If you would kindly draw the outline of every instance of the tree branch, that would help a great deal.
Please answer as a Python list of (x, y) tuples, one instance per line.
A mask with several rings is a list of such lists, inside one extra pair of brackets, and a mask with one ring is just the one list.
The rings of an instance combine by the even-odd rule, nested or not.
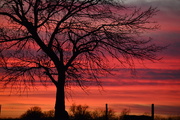
[(32, 38), (32, 36), (26, 36), (24, 37), (12, 39), (6, 39), (2, 40), (1, 38), (0, 43), (3, 43), (15, 41), (22, 41), (26, 39)]
[(7, 16), (12, 19), (19, 24), (22, 24), (22, 21), (19, 20), (11, 14), (6, 12), (0, 12), (0, 15), (4, 15)]

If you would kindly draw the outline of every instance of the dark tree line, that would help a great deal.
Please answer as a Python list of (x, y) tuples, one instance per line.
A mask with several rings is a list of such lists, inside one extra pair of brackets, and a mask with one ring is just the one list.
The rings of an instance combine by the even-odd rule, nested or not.
[[(91, 110), (90, 112), (89, 107), (90, 106), (84, 105), (79, 105), (73, 104), (70, 106), (69, 113), (69, 119), (72, 120), (105, 120), (106, 116), (105, 118), (106, 111), (101, 109), (95, 110)], [(34, 107), (32, 107), (26, 111), (26, 112), (21, 115), (19, 119), (26, 120), (54, 120), (53, 118), (54, 114), (54, 111), (52, 110), (43, 112), (41, 108), (36, 106)], [(109, 120), (118, 120), (119, 116), (115, 115), (115, 113), (114, 111), (110, 109), (108, 112), (108, 116)]]
[(158, 9), (151, 7), (145, 10), (137, 9), (132, 9), (115, 0), (0, 0), (0, 15), (1, 19), (0, 24), (0, 66), (2, 76), (1, 76), (0, 81), (4, 87), (19, 88), (20, 92), (29, 88), (29, 86), (34, 86), (39, 81), (44, 84), (49, 83), (53, 83), (57, 89), (56, 93), (55, 112), (55, 118), (58, 120), (66, 120), (68, 116), (65, 107), (65, 88), (72, 85), (78, 85), (83, 88), (83, 85), (90, 81), (95, 81), (100, 86), (99, 76), (110, 72), (110, 66), (108, 66), (109, 59), (110, 57), (117, 60), (121, 64), (125, 64), (132, 67), (134, 64), (134, 59), (143, 60), (158, 60), (156, 53), (165, 48), (152, 43), (150, 39), (146, 40), (138, 36), (145, 31), (157, 29), (157, 26), (151, 24), (151, 17), (155, 15)]

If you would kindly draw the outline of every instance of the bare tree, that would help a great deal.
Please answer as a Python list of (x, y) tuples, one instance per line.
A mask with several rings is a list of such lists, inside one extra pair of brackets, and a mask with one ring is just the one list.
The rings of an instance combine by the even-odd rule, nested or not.
[(151, 17), (156, 14), (157, 9), (151, 7), (146, 10), (143, 10), (134, 8), (126, 7), (115, 0), (0, 0), (0, 15), (1, 19), (0, 34), (0, 66), (2, 77), (0, 78), (0, 82), (5, 86), (9, 85), (13, 88), (15, 87), (28, 89), (30, 85), (34, 85), (40, 82), (43, 83), (52, 83), (57, 87), (55, 109), (55, 118), (58, 119), (65, 120), (67, 116), (65, 109), (65, 87), (76, 84), (82, 87), (89, 81), (96, 81), (97, 85), (99, 82), (98, 75), (110, 72), (108, 64), (109, 56), (119, 61), (120, 64), (126, 64), (132, 66), (134, 59), (145, 60), (145, 59), (153, 61), (157, 59), (156, 53), (162, 50), (164, 48), (151, 43), (151, 40), (147, 40), (139, 37), (142, 32), (149, 30), (153, 30), (158, 27), (155, 25), (151, 26), (152, 21), (149, 21)]

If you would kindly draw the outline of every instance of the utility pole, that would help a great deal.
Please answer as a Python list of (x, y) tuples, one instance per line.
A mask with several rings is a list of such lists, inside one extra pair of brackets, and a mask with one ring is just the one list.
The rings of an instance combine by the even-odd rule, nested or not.
[(106, 108), (105, 117), (106, 119), (104, 120), (108, 120), (108, 104), (106, 104)]

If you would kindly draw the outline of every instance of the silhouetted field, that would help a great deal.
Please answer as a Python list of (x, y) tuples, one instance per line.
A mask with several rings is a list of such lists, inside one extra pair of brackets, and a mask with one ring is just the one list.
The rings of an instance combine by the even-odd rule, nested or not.
[[(13, 118), (0, 118), (0, 120), (55, 120), (52, 118), (48, 118), (34, 119), (27, 119)], [(156, 116), (154, 120), (180, 120), (180, 116), (172, 117), (166, 117)], [(133, 119), (134, 118), (130, 119), (126, 118), (127, 119), (121, 119), (119, 118), (115, 120), (137, 120), (135, 119), (137, 118)], [(87, 120), (85, 119), (81, 119), (71, 118), (68, 120)], [(106, 120), (102, 118), (98, 118), (100, 119), (91, 119), (94, 120)], [(145, 120), (147, 119), (142, 119), (144, 120)], [(112, 120), (112, 119), (108, 119), (111, 120)], [(141, 120), (141, 119), (137, 119), (140, 120)], [(114, 120), (116, 119), (113, 119)]]
[[(158, 116), (154, 119), (157, 120), (180, 120), (180, 116), (174, 117), (162, 117)], [(6, 119), (0, 118), (0, 120), (26, 120), (24, 119), (12, 118), (4, 118)], [(36, 120), (55, 120), (52, 118), (43, 118), (41, 119), (33, 119)], [(104, 119), (95, 119), (98, 120), (106, 120)], [(79, 120), (77, 119), (69, 119), (72, 120)], [(85, 119), (78, 119), (81, 120), (87, 120)], [(116, 120), (120, 120), (122, 119), (118, 119)], [(25, 119), (27, 120), (29, 120), (29, 119)], [(142, 119), (145, 120), (147, 119)], [(111, 120), (110, 118), (109, 120)], [(133, 120), (132, 118), (131, 120)], [(30, 119), (30, 120), (31, 120), (32, 119)], [(93, 119), (92, 118), (92, 120), (93, 120)], [(124, 119), (123, 118), (123, 120), (124, 120)], [(128, 118), (128, 120), (129, 120), (129, 119)]]
[[(0, 120), (32, 120), (30, 119), (26, 119), (14, 118), (3, 118), (5, 119), (1, 118), (3, 119), (0, 118)], [(55, 120), (52, 118), (43, 118), (41, 119), (33, 119), (36, 120)]]

